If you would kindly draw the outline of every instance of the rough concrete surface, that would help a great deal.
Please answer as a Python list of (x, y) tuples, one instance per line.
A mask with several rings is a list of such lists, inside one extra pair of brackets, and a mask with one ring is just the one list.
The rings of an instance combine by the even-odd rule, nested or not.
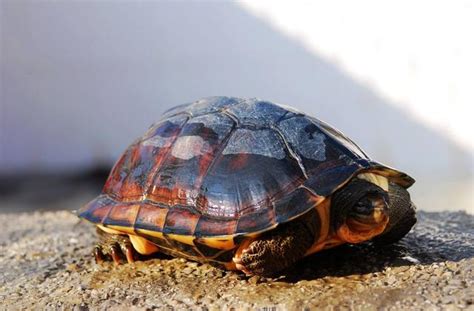
[(208, 265), (163, 256), (145, 261), (115, 266), (111, 263), (96, 265), (90, 253), (96, 239), (92, 225), (79, 221), (70, 211), (0, 214), (3, 229), (0, 234), (0, 309), (72, 309), (76, 310), (99, 309), (226, 309), (295, 310), (339, 307), (354, 309), (459, 309), (474, 309), (474, 216), (462, 212), (452, 213), (419, 213), (419, 222), (413, 231), (398, 244), (380, 250), (370, 245), (347, 246), (317, 254), (302, 261), (278, 279), (249, 278), (237, 273), (223, 271)]

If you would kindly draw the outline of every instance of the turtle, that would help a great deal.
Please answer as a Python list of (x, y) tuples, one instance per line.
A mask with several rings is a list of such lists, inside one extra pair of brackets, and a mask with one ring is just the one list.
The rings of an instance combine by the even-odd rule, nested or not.
[(99, 239), (94, 251), (96, 261), (112, 260), (118, 264), (126, 261), (130, 263), (145, 256), (161, 253), (218, 266), (230, 270), (238, 270), (248, 275), (272, 276), (280, 273), (308, 255), (344, 244), (355, 244), (369, 241), (377, 245), (387, 245), (399, 240), (408, 233), (416, 222), (416, 209), (407, 190), (415, 181), (407, 174), (373, 160), (347, 136), (321, 120), (290, 107), (254, 98), (218, 97), (205, 98), (170, 109), (140, 137), (129, 146), (113, 167), (100, 195), (79, 209), (78, 216), (96, 225)]

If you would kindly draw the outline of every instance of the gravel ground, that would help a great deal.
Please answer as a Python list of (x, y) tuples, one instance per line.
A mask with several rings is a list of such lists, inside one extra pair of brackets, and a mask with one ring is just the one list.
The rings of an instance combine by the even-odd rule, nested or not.
[(91, 225), (81, 222), (72, 214), (66, 211), (12, 214), (0, 214), (3, 229), (0, 235), (0, 305), (2, 309), (127, 309), (138, 310), (171, 308), (182, 309), (228, 309), (232, 307), (266, 310), (331, 308), (335, 306), (359, 309), (443, 309), (454, 310), (467, 308), (474, 311), (474, 216), (462, 212), (450, 213), (419, 213), (419, 222), (413, 231), (399, 243), (382, 249), (374, 249), (371, 245), (347, 246), (317, 254), (306, 259), (277, 279), (249, 278), (237, 273), (224, 271), (202, 264), (164, 257), (118, 266), (108, 263), (99, 266), (94, 263), (91, 252), (95, 239), (94, 230)]

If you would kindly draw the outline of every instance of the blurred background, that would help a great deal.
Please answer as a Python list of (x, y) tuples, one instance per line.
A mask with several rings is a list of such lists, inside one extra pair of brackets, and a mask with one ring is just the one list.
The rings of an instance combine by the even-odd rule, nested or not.
[(294, 1), (178, 1), (48, 1), (0, 0), (0, 64), (0, 213), (50, 209), (75, 209), (99, 193), (113, 163), (131, 142), (140, 135), (168, 108), (204, 97), (216, 95), (256, 97), (292, 106), (324, 120), (350, 136), (374, 159), (407, 172), (417, 180), (411, 192), (419, 208), (426, 211), (461, 210), (474, 213), (474, 133), (472, 106), (474, 102), (474, 38), (474, 4), (470, 1)]

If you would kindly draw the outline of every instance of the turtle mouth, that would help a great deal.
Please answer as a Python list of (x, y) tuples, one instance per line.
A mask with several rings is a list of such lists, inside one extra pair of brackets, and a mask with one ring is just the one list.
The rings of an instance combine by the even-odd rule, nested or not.
[(372, 223), (362, 222), (355, 219), (348, 219), (343, 225), (338, 228), (337, 233), (340, 239), (346, 242), (355, 244), (370, 240), (374, 237), (381, 234), (385, 229), (388, 222), (388, 216), (384, 216), (379, 223)]
[(386, 208), (374, 208), (373, 212), (368, 215), (358, 214), (352, 215), (346, 219), (346, 223), (352, 230), (358, 232), (362, 231), (367, 231), (372, 229), (376, 226), (384, 222), (388, 217)]

